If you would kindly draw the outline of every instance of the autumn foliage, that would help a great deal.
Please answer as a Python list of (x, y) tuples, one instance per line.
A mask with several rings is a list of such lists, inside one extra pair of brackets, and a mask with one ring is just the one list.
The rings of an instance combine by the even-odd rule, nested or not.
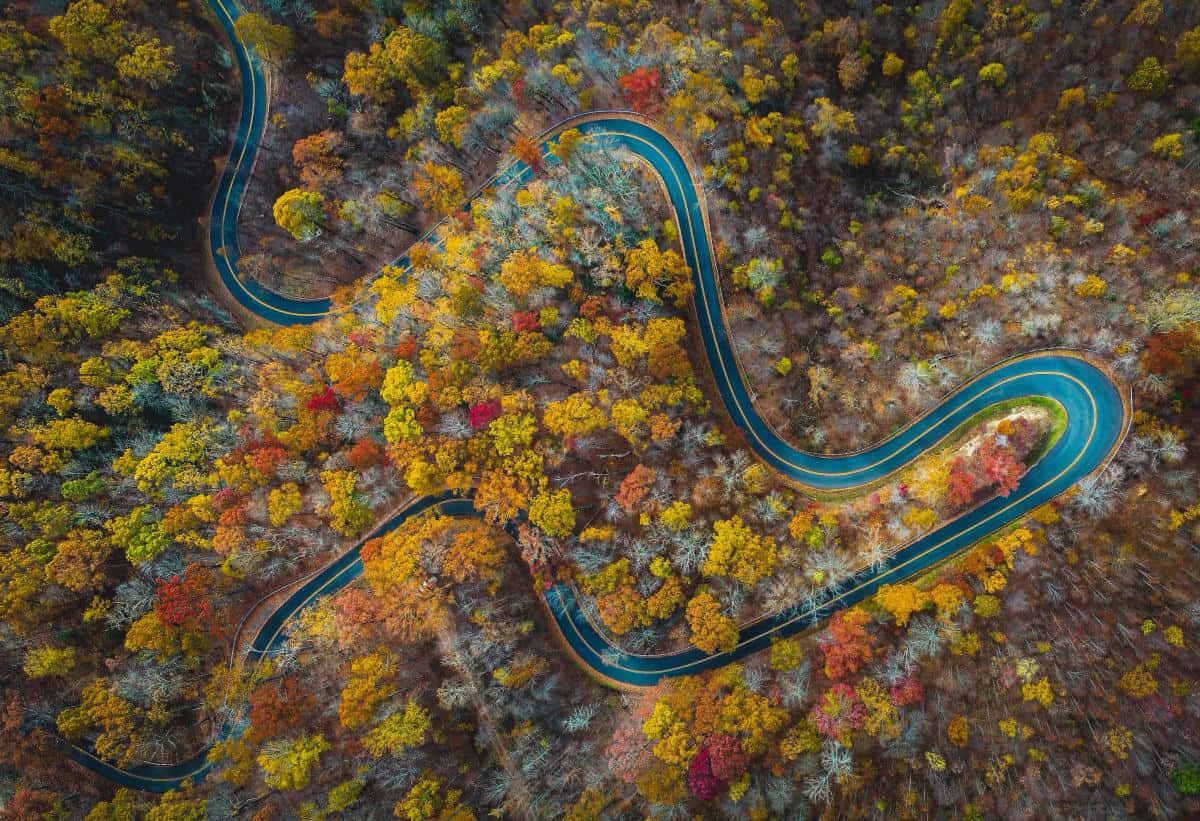
[(339, 407), (339, 399), (331, 386), (327, 386), (324, 390), (313, 396), (305, 402), (304, 407), (308, 410), (314, 411), (335, 410)]
[(210, 622), (212, 611), (209, 597), (214, 581), (208, 569), (197, 565), (190, 565), (182, 577), (176, 575), (158, 582), (155, 610), (161, 622), (168, 626), (194, 630), (207, 630), (214, 626)]
[(278, 681), (263, 683), (249, 694), (249, 716), (251, 731), (257, 739), (267, 739), (282, 736), (299, 727), (304, 725), (306, 713), (316, 705), (313, 694), (305, 690), (295, 677), (287, 677)]
[(870, 622), (870, 614), (858, 607), (838, 612), (831, 618), (829, 628), (829, 640), (821, 642), (820, 646), (825, 658), (824, 674), (831, 679), (839, 679), (856, 672), (864, 664), (872, 659), (872, 646), (874, 639), (866, 627)]
[(660, 94), (661, 76), (657, 68), (643, 66), (636, 69), (632, 72), (619, 78), (617, 83), (627, 104), (634, 110), (643, 113), (649, 113), (653, 111), (661, 99)]

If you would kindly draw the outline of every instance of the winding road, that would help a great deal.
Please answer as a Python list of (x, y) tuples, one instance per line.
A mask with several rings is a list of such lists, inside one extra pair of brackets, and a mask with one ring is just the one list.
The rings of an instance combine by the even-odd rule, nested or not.
[[(932, 410), (882, 442), (854, 454), (831, 456), (803, 452), (780, 438), (756, 410), (729, 338), (700, 178), (682, 149), (650, 120), (630, 112), (594, 112), (569, 119), (542, 136), (544, 146), (562, 129), (577, 128), (587, 136), (625, 149), (648, 164), (659, 177), (678, 223), (684, 256), (693, 273), (696, 313), (705, 354), (725, 407), (755, 453), (794, 484), (817, 491), (843, 491), (873, 483), (906, 466), (981, 410), (1009, 399), (1041, 397), (1059, 404), (1066, 417), (1065, 429), (1007, 498), (994, 498), (949, 521), (897, 551), (881, 565), (869, 568), (812, 600), (742, 626), (735, 650), (709, 655), (698, 650), (643, 655), (621, 651), (585, 616), (572, 586), (557, 584), (545, 592), (545, 601), (558, 631), (577, 660), (596, 678), (618, 687), (647, 687), (666, 677), (703, 672), (768, 647), (773, 639), (790, 636), (873, 594), (881, 586), (911, 577), (980, 540), (1061, 493), (1105, 464), (1121, 441), (1130, 420), (1131, 404), (1106, 371), (1082, 354), (1062, 350), (1036, 352), (1000, 363), (943, 398)], [(266, 120), (269, 85), (262, 63), (237, 37), (232, 24), (240, 12), (232, 0), (208, 0), (234, 47), (242, 83), (241, 114), (230, 158), (220, 178), (211, 216), (210, 249), (222, 282), (239, 305), (278, 325), (314, 322), (331, 313), (330, 300), (295, 301), (238, 276), (237, 216)], [(284, 643), (289, 620), (312, 602), (343, 587), (361, 574), (360, 543), (306, 582), (274, 610), (249, 644), (252, 660)], [(132, 788), (161, 792), (203, 777), (209, 768), (204, 752), (177, 765), (112, 766), (81, 746), (67, 745), (70, 756), (101, 775)], [(476, 515), (470, 498), (446, 494), (418, 499), (374, 530), (372, 538), (428, 510), (461, 517)], [(522, 163), (512, 163), (483, 185), (498, 190), (520, 187), (534, 172)], [(226, 734), (240, 732), (241, 725), (223, 728)]]

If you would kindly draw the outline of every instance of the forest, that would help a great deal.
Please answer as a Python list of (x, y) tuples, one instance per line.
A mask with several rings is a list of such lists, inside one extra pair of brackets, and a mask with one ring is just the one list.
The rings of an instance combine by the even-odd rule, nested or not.
[[(0, 20), (0, 819), (404, 819), (1185, 818), (1200, 814), (1200, 181), (1200, 6), (1175, 0), (934, 0), (909, 5), (841, 0), (496, 0), (11, 0)], [(1033, 391), (949, 412), (975, 385), (1056, 350), (1114, 390), (1113, 444), (1044, 500), (1033, 485), (1082, 435), (1071, 402)], [(778, 440), (819, 461), (896, 448), (861, 480), (798, 480), (767, 453)], [(653, 129), (687, 164), (671, 181), (635, 142), (599, 127), (588, 112)], [(253, 301), (330, 307), (289, 325), (264, 320)], [(648, 682), (612, 673), (662, 658), (699, 660)], [(953, 532), (972, 539), (919, 565), (907, 556)], [(968, 529), (984, 512), (1020, 506), (1021, 513)], [(235, 232), (220, 248), (209, 233), (216, 218)], [(248, 86), (246, 55), (265, 80)]]

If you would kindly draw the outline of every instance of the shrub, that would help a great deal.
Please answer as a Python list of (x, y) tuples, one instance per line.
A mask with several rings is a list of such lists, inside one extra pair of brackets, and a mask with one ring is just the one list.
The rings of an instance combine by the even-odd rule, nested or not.
[(1154, 140), (1152, 144), (1152, 150), (1156, 155), (1173, 160), (1178, 160), (1182, 158), (1183, 152), (1180, 133), (1173, 133), (1163, 135)]
[(1172, 771), (1170, 777), (1172, 781), (1181, 794), (1190, 796), (1200, 794), (1200, 764), (1193, 761)]
[(1008, 76), (1005, 67), (1000, 63), (989, 63), (981, 68), (978, 75), (978, 79), (982, 82), (987, 83), (997, 88), (1001, 87), (1007, 82)]
[(1183, 33), (1179, 38), (1176, 45), (1176, 58), (1183, 67), (1189, 69), (1195, 69), (1200, 68), (1200, 26)]
[(1060, 112), (1064, 112), (1074, 107), (1080, 106), (1084, 104), (1086, 98), (1084, 89), (1081, 87), (1076, 87), (1065, 90), (1061, 92), (1057, 109)]
[(1130, 89), (1153, 97), (1160, 97), (1165, 93), (1169, 79), (1169, 75), (1156, 58), (1147, 56), (1127, 79), (1127, 84)]

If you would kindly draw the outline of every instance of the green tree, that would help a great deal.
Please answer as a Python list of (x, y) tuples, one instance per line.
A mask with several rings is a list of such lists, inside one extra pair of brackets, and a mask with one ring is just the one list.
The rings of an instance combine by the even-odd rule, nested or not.
[(343, 782), (330, 789), (326, 803), (325, 812), (329, 814), (346, 811), (356, 803), (365, 785), (362, 780), (352, 779)]
[(1192, 761), (1172, 771), (1170, 775), (1171, 780), (1181, 794), (1189, 796), (1200, 794), (1200, 763)]
[(154, 508), (150, 505), (141, 505), (126, 515), (105, 521), (105, 528), (111, 533), (113, 544), (117, 547), (124, 550), (129, 561), (136, 564), (154, 559), (170, 546), (171, 539), (163, 530), (159, 522)]

